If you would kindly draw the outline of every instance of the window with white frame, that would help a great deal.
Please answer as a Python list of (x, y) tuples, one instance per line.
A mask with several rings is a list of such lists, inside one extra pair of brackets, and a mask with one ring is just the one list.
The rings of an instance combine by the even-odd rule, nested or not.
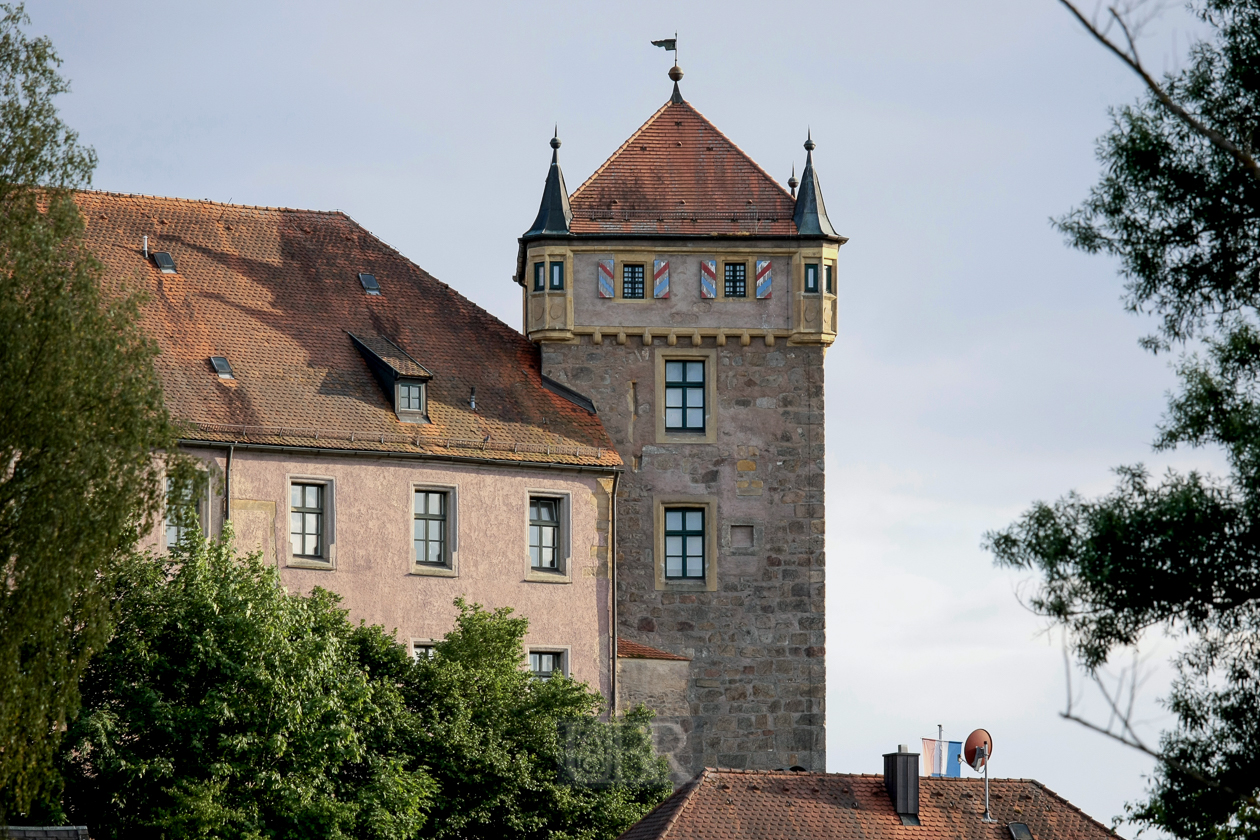
[(412, 657), (417, 660), (426, 659), (432, 659), (435, 654), (435, 645), (431, 642), (426, 641), (424, 642), (412, 642)]
[(703, 360), (665, 361), (665, 427), (667, 431), (705, 432), (705, 364)]
[(703, 580), (705, 576), (705, 509), (689, 507), (666, 507), (664, 511), (665, 563), (665, 578), (670, 579), (684, 579)]
[(424, 411), (424, 384), (417, 382), (400, 382), (398, 386), (399, 392), (398, 401), (398, 411), (407, 411), (420, 412)]
[(326, 559), (325, 532), (328, 487), (322, 484), (293, 482), (291, 486), (291, 506), (290, 525), (291, 553), (296, 558), (302, 558), (322, 560)]
[(529, 656), (530, 670), (534, 677), (541, 680), (547, 680), (554, 676), (564, 676), (564, 653), (560, 651), (530, 651)]
[(449, 497), (447, 492), (419, 489), (414, 490), (413, 508), (413, 544), (416, 562), (433, 565), (444, 565), (448, 563), (449, 531), (448, 507)]
[(531, 497), (529, 516), (529, 547), (531, 568), (535, 570), (550, 571), (561, 571), (561, 524), (560, 520), (562, 508), (561, 500), (557, 498)]

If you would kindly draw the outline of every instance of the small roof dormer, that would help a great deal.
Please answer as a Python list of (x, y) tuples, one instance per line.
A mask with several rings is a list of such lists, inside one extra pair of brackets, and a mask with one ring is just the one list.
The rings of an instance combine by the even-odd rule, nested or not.
[(427, 384), (433, 378), (432, 373), (391, 340), (381, 335), (358, 335), (347, 332), (351, 340), (365, 360), (384, 392), (399, 420), (404, 422), (427, 423)]
[(561, 168), (558, 162), (558, 150), (561, 145), (557, 128), (555, 134), (550, 142), (553, 152), (550, 166), (538, 215), (530, 229), (524, 236), (531, 237), (550, 235), (569, 235), (573, 215)]

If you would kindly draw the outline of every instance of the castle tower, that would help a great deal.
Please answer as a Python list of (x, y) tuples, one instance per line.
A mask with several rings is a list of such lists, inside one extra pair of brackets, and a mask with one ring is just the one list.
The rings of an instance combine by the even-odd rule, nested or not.
[[(673, 96), (570, 196), (566, 195), (556, 139), (538, 219), (521, 240), (516, 280), (523, 286), (525, 331), (541, 348), (544, 374), (592, 399), (626, 466), (616, 493), (616, 632), (623, 649), (667, 651), (678, 679), (653, 681), (650, 671), (627, 672), (617, 690), (620, 705), (637, 698), (655, 698), (668, 752), (681, 779), (707, 766), (825, 770), (824, 559), (824, 351), (836, 337), (836, 270), (841, 238), (828, 220), (809, 141), (799, 196), (785, 190), (681, 96), (675, 66)], [(674, 684), (678, 696), (661, 700)]]

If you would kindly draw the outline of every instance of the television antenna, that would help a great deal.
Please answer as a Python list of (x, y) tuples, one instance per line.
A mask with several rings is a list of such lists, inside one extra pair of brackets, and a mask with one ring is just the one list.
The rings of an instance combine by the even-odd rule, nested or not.
[(985, 729), (976, 729), (968, 737), (965, 742), (963, 755), (965, 762), (978, 772), (983, 770), (985, 787), (985, 807), (982, 821), (988, 823), (997, 822), (991, 817), (990, 808), (988, 773), (988, 766), (993, 750), (992, 736)]

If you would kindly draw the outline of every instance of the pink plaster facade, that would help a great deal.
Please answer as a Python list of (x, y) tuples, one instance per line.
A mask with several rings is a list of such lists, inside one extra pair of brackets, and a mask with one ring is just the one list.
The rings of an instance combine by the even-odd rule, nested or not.
[[(438, 640), (453, 627), (456, 596), (489, 608), (510, 607), (530, 621), (526, 649), (564, 652), (567, 672), (610, 699), (612, 690), (610, 585), (607, 562), (613, 473), (560, 467), (508, 466), (359, 454), (333, 455), (295, 450), (234, 448), (229, 482), (224, 481), (227, 469), (227, 448), (189, 447), (188, 451), (206, 463), (213, 478), (209, 497), (202, 506), (204, 526), (213, 534), (223, 529), (223, 487), (230, 486), (232, 528), (240, 551), (259, 551), (279, 568), (282, 581), (291, 591), (308, 592), (316, 585), (340, 594), (352, 620), (382, 625), (406, 645)], [(331, 488), (326, 530), (329, 563), (319, 564), (293, 557), (289, 549), (289, 489), (293, 480), (317, 482)], [(413, 491), (419, 487), (447, 492), (451, 557), (450, 570), (419, 566), (412, 560)], [(531, 571), (528, 547), (528, 514), (531, 495), (561, 499), (562, 572)]]

